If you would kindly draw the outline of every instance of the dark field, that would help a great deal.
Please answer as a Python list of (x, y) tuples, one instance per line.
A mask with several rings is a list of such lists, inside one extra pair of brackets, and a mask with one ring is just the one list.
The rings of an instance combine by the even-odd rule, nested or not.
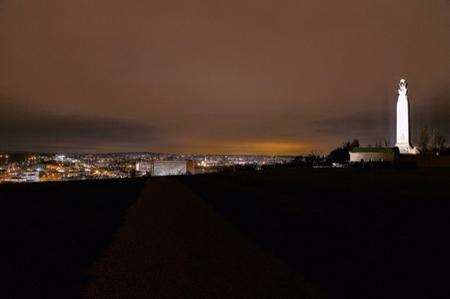
[(72, 297), (111, 298), (137, 297), (158, 298), (318, 298), (449, 298), (450, 246), (450, 169), (408, 170), (379, 170), (281, 169), (272, 171), (151, 179), (147, 182), (137, 180), (19, 185), (0, 185), (2, 245), (1, 256), (5, 259), (1, 271), (6, 287), (1, 289), (6, 298), (65, 298)]
[(267, 173), (251, 173), (232, 176), (200, 177), (188, 177), (181, 179), (250, 238), (288, 263), (291, 267), (322, 288), (329, 298), (450, 298), (450, 284), (448, 279), (450, 268), (450, 169), (388, 171), (384, 170), (361, 171), (355, 170), (308, 170), (280, 170)]
[(0, 271), (4, 286), (1, 290), (0, 298), (78, 298), (83, 286), (89, 279), (86, 270), (112, 240), (114, 234), (122, 222), (125, 211), (136, 199), (145, 182), (144, 180), (125, 180), (123, 181), (104, 181), (0, 185), (1, 214), (0, 229), (2, 244), (0, 251), (2, 260)]

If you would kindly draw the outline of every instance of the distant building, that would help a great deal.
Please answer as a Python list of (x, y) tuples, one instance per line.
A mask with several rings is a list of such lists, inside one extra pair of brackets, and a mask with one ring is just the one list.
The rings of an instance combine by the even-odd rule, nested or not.
[(379, 162), (383, 162), (396, 163), (398, 159), (399, 153), (398, 148), (392, 148), (370, 147), (358, 147), (350, 151), (350, 163), (356, 163)]
[(136, 171), (142, 175), (161, 176), (183, 175), (190, 174), (194, 174), (194, 162), (189, 160), (190, 161), (158, 161), (140, 162), (136, 164)]
[(187, 161), (154, 161), (153, 166), (152, 176), (162, 176), (179, 175), (183, 175), (187, 174)]
[(150, 162), (142, 162), (136, 163), (136, 172), (140, 173), (141, 175), (145, 175), (149, 174), (150, 175), (152, 173), (153, 169), (153, 163), (152, 161)]
[(20, 179), (17, 181), (26, 182), (39, 182), (39, 171), (26, 171), (22, 173), (21, 172)]
[(196, 173), (195, 170), (195, 162), (192, 160), (188, 160), (186, 163), (187, 174), (191, 174), (192, 175)]

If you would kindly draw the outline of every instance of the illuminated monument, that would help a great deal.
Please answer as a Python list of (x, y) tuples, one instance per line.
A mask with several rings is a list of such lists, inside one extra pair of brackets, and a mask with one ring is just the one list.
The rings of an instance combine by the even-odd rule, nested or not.
[(359, 147), (355, 148), (350, 151), (350, 163), (377, 162), (383, 162), (396, 163), (400, 154), (406, 154), (413, 155), (421, 153), (416, 147), (413, 148), (410, 141), (409, 106), (407, 95), (407, 83), (405, 79), (400, 79), (398, 90), (397, 111), (396, 143), (395, 148), (379, 147)]
[(399, 150), (401, 154), (416, 154), (418, 153), (417, 149), (411, 146), (409, 130), (410, 130), (409, 119), (409, 106), (407, 94), (407, 83), (405, 79), (401, 79), (399, 83), (398, 91), (397, 110), (397, 116), (396, 139), (396, 146)]

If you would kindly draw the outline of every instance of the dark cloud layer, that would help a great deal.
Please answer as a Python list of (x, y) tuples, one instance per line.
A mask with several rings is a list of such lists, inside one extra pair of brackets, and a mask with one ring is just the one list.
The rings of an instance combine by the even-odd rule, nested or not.
[[(299, 153), (314, 149), (327, 150), (346, 139), (357, 138), (371, 144), (380, 139), (394, 139), (396, 84), (404, 76), (409, 80), (414, 135), (420, 126), (440, 127), (448, 137), (450, 69), (450, 3), (446, 0), (346, 0), (340, 1), (284, 0), (174, 1), (158, 0), (153, 1), (85, 0), (70, 1), (50, 0), (0, 0), (0, 92), (31, 112), (20, 120), (3, 120), (3, 126), (11, 129), (3, 148), (26, 147), (31, 150), (59, 147), (105, 151), (118, 149), (181, 152), (234, 152)], [(46, 117), (37, 117), (43, 110)], [(28, 130), (24, 127), (40, 128)]]
[(155, 130), (148, 125), (128, 120), (99, 117), (91, 117), (71, 115), (57, 115), (18, 105), (10, 100), (0, 100), (0, 131), (1, 149), (5, 150), (27, 151), (31, 149), (41, 151), (100, 151), (104, 150), (125, 151), (132, 149), (144, 149), (156, 141)]
[[(365, 144), (371, 144), (388, 141), (391, 145), (395, 144), (395, 116), (396, 110), (395, 101), (383, 107), (363, 110), (356, 113), (350, 109), (337, 116), (322, 115), (319, 119), (311, 121), (311, 127), (315, 128), (316, 136), (326, 136), (326, 138), (332, 138), (332, 136), (338, 136), (343, 140), (358, 138)], [(445, 136), (447, 140), (450, 140), (450, 89), (443, 88), (428, 98), (428, 100), (419, 104), (414, 97), (410, 94), (410, 108), (411, 136), (412, 142), (417, 143), (422, 128), (437, 129)]]

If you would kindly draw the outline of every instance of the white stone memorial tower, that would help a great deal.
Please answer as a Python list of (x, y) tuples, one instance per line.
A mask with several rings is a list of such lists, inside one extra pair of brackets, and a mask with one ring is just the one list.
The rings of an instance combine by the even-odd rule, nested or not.
[(398, 147), (401, 154), (416, 154), (418, 149), (415, 149), (411, 146), (409, 130), (410, 130), (409, 119), (409, 106), (407, 94), (407, 83), (405, 79), (401, 79), (399, 83), (398, 92), (397, 110), (397, 114), (396, 141), (396, 147)]

